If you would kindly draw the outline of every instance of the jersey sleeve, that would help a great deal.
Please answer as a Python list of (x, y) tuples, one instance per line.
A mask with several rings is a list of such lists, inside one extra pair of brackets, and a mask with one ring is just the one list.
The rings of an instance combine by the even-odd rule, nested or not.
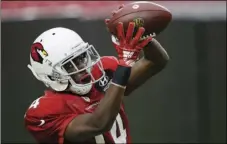
[(43, 143), (58, 143), (63, 144), (64, 140), (64, 133), (66, 129), (68, 124), (78, 115), (76, 114), (67, 114), (63, 115), (53, 116), (48, 116), (41, 119), (41, 118), (26, 116), (25, 121), (26, 128), (27, 128), (30, 133), (31, 131), (31, 133), (38, 142)]

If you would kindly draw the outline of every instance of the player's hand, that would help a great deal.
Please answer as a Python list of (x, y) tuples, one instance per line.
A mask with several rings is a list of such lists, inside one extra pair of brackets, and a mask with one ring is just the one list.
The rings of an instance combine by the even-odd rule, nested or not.
[(126, 35), (124, 33), (123, 23), (121, 22), (119, 22), (116, 29), (117, 29), (117, 35), (116, 37), (112, 35), (112, 41), (114, 45), (118, 55), (119, 63), (120, 65), (127, 66), (131, 67), (136, 61), (139, 57), (139, 55), (141, 51), (152, 39), (152, 37), (151, 36), (144, 38), (146, 39), (141, 39), (142, 36), (145, 31), (146, 30), (142, 27), (138, 28), (136, 35), (133, 38), (133, 33), (135, 28), (135, 24), (136, 23), (132, 22), (129, 23)]

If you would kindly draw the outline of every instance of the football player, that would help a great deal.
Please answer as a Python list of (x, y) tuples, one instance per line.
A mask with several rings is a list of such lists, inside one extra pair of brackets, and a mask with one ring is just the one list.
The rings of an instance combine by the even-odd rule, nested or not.
[[(125, 35), (122, 22), (117, 25), (117, 36), (112, 36), (113, 44), (119, 57), (109, 56), (100, 56), (94, 47), (83, 41), (81, 37), (75, 32), (69, 29), (60, 27), (50, 29), (42, 33), (34, 42), (31, 47), (30, 59), (31, 65), (27, 65), (37, 79), (45, 84), (48, 88), (45, 92), (45, 94), (34, 101), (27, 110), (24, 117), (26, 129), (30, 132), (39, 143), (58, 143), (62, 144), (73, 143), (131, 143), (128, 122), (122, 102), (124, 96), (128, 96), (131, 92), (140, 86), (151, 77), (161, 71), (165, 66), (169, 58), (166, 52), (159, 42), (150, 36), (146, 37), (141, 37), (145, 30), (143, 27), (138, 28), (136, 35), (132, 39), (135, 26), (134, 22), (130, 22)], [(139, 59), (139, 55), (143, 49), (143, 57)]]

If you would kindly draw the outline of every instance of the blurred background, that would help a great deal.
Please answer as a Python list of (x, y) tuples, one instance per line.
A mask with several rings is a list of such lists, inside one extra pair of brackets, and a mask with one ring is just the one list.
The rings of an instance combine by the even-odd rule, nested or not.
[[(151, 79), (143, 86), (137, 90), (129, 97), (125, 98), (126, 108), (130, 123), (133, 143), (222, 143), (226, 143), (226, 1), (177, 1), (173, 2), (169, 1), (158, 1), (156, 2), (166, 7), (173, 13), (173, 19), (170, 24), (157, 38), (170, 55), (170, 61), (166, 68), (160, 73)], [(15, 1), (11, 2), (3, 1), (1, 4), (1, 65), (1, 115), (1, 139), (3, 143), (35, 143), (30, 134), (24, 129), (23, 117), (26, 110), (33, 100), (42, 95), (45, 88), (43, 84), (35, 79), (30, 71), (27, 67), (29, 60), (30, 46), (37, 36), (46, 30), (55, 27), (66, 27), (74, 30), (80, 34), (84, 40), (95, 46), (101, 55), (116, 55), (115, 51), (111, 43), (110, 35), (106, 30), (104, 22), (104, 18), (110, 16), (111, 11), (117, 8), (122, 3), (129, 3), (129, 1), (57, 1), (53, 2), (49, 1)]]

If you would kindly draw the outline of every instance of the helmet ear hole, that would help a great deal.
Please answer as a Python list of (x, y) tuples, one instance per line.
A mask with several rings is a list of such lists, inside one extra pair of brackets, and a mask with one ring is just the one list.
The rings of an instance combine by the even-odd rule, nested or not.
[(53, 77), (49, 75), (47, 76), (51, 81), (55, 81)]

